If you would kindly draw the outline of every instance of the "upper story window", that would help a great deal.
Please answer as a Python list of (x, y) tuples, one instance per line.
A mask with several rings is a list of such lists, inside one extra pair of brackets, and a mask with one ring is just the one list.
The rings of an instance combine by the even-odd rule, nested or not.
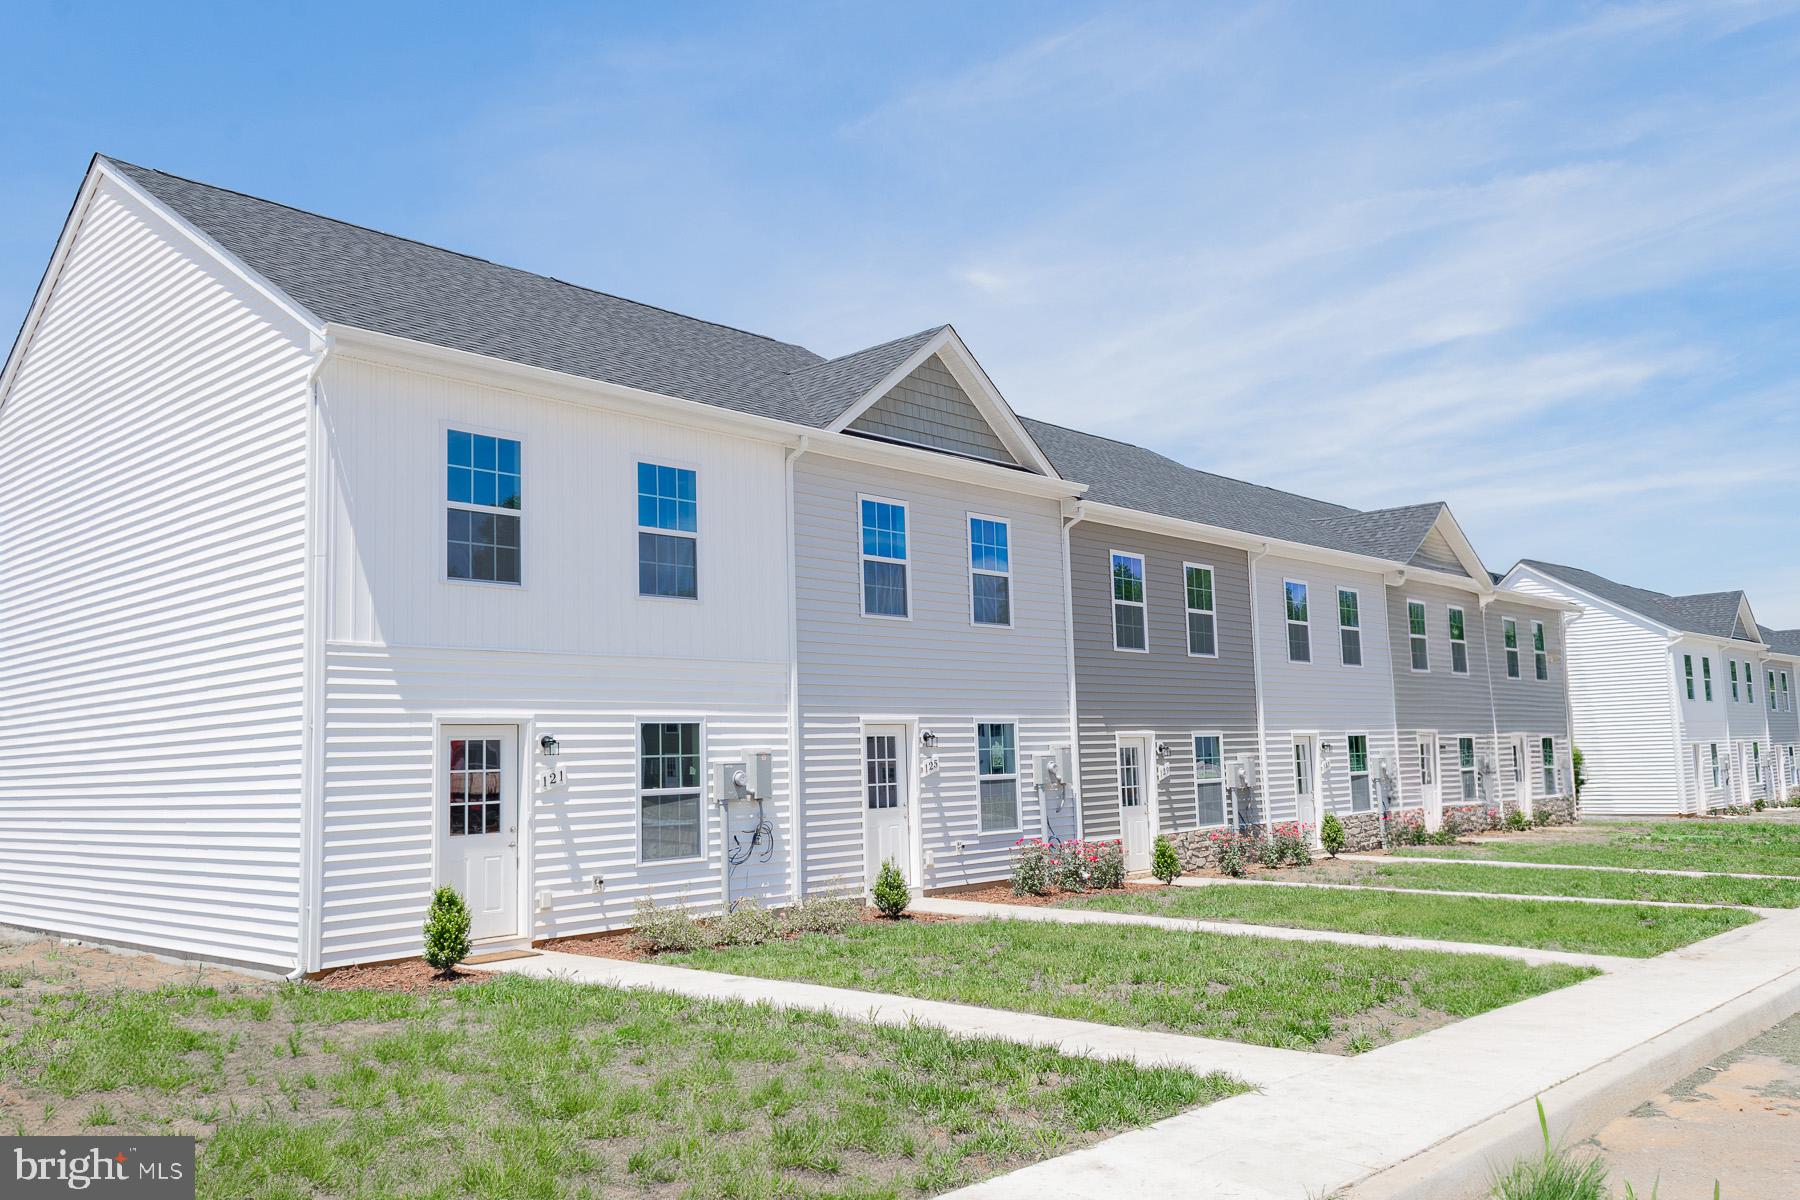
[(1289, 660), (1295, 662), (1310, 662), (1310, 632), (1308, 606), (1308, 585), (1302, 582), (1284, 581), (1286, 619)]
[(1548, 679), (1547, 653), (1544, 622), (1533, 620), (1532, 627), (1535, 678), (1540, 681)]
[(969, 519), (969, 556), (971, 579), (972, 621), (977, 624), (1010, 626), (1012, 622), (1010, 599), (1011, 570), (1010, 561), (1010, 524), (1004, 519), (971, 515)]
[(1747, 660), (1743, 664), (1743, 670), (1746, 699), (1746, 703), (1755, 704), (1754, 685), (1754, 677), (1751, 665)]
[(1790, 689), (1790, 682), (1789, 673), (1785, 670), (1780, 673), (1780, 688), (1782, 695), (1782, 707), (1784, 711), (1792, 711), (1792, 697)]
[(1686, 699), (1694, 700), (1696, 695), (1694, 666), (1691, 654), (1683, 654)]
[(910, 617), (910, 591), (907, 531), (908, 509), (903, 502), (877, 498), (859, 497), (863, 616), (906, 618)]
[(1775, 673), (1771, 670), (1767, 674), (1767, 685), (1768, 705), (1771, 711), (1778, 711), (1778, 698)]
[(1340, 588), (1338, 592), (1338, 610), (1340, 630), (1340, 650), (1342, 663), (1347, 666), (1362, 666), (1362, 656), (1360, 625), (1359, 594), (1355, 590)]
[(1713, 701), (1713, 684), (1710, 663), (1710, 657), (1702, 656), (1702, 678), (1704, 698), (1707, 702)]
[(518, 585), (521, 581), (521, 547), (522, 474), (519, 441), (451, 429), (447, 434), (447, 492), (446, 574), (449, 579)]
[(1185, 564), (1184, 569), (1188, 632), (1188, 651), (1191, 656), (1216, 657), (1218, 652), (1213, 568), (1204, 565)]
[(1738, 679), (1738, 668), (1736, 660), (1728, 660), (1728, 664), (1731, 695), (1733, 702), (1740, 701), (1740, 691)]
[(1367, 739), (1366, 735), (1348, 735), (1347, 740), (1351, 806), (1352, 810), (1358, 812), (1368, 811), (1372, 808)]
[(640, 595), (697, 599), (697, 476), (694, 470), (641, 462), (637, 466), (637, 510)]
[(1520, 656), (1517, 623), (1516, 619), (1506, 616), (1503, 620), (1503, 639), (1505, 651), (1507, 678), (1520, 679)]
[(1407, 605), (1411, 662), (1411, 670), (1421, 672), (1429, 671), (1429, 657), (1427, 639), (1427, 626), (1426, 605), (1419, 601), (1408, 601)]
[(1143, 555), (1114, 551), (1111, 555), (1111, 581), (1113, 601), (1113, 625), (1115, 650), (1147, 652), (1147, 623), (1145, 593), (1145, 561)]
[(701, 728), (696, 722), (642, 723), (639, 730), (640, 747), (640, 862), (659, 862), (699, 858), (701, 854), (702, 811), (701, 796)]
[(977, 742), (979, 806), (979, 824), (981, 832), (1010, 831), (1020, 828), (1016, 736), (1016, 726), (1010, 723), (977, 723)]
[(1223, 825), (1225, 820), (1224, 781), (1222, 757), (1222, 737), (1218, 734), (1199, 734), (1194, 736), (1196, 807), (1197, 805), (1197, 825), (1202, 828)]
[(1467, 674), (1469, 669), (1468, 664), (1465, 617), (1463, 608), (1451, 606), (1447, 610), (1447, 615), (1451, 654), (1451, 669), (1454, 674)]

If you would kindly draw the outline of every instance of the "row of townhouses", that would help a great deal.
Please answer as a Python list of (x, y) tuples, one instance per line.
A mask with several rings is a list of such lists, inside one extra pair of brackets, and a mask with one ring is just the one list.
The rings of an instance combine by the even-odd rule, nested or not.
[(449, 881), (470, 899), (478, 940), (494, 945), (626, 926), (639, 900), (713, 907), (865, 886), (885, 860), (924, 890), (995, 880), (1021, 837), (1118, 838), (1139, 870), (1162, 832), (1193, 854), (1212, 831), (1339, 815), (1354, 845), (1378, 844), (1383, 813), (1477, 805), (1572, 816), (1572, 744), (1586, 751), (1592, 811), (1699, 811), (1793, 784), (1800, 634), (1761, 630), (1741, 595), (1670, 598), (1536, 561), (1492, 576), (1443, 503), (1365, 512), (1195, 470), (1152, 451), (1014, 414), (953, 328), (938, 327), (838, 358), (102, 157), (86, 177), (0, 386), (0, 921), (159, 951), (299, 972), (415, 954), (429, 889)]

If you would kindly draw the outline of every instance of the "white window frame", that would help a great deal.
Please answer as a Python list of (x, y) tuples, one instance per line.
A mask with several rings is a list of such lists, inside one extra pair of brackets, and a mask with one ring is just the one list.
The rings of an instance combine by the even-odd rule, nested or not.
[[(1548, 798), (1560, 794), (1557, 789), (1560, 778), (1560, 767), (1554, 737), (1539, 737), (1539, 781), (1543, 786), (1543, 797)], [(1550, 763), (1543, 762), (1543, 750), (1546, 745), (1550, 748)]]
[[(1362, 637), (1360, 589), (1339, 585), (1335, 590), (1335, 599), (1339, 636), (1340, 665), (1354, 669), (1362, 669), (1366, 664)], [(1348, 630), (1353, 630), (1356, 635), (1359, 659), (1355, 664), (1344, 661), (1344, 633)], [(1348, 626), (1343, 624), (1342, 598), (1345, 593), (1355, 598), (1358, 625)]]
[(1683, 653), (1684, 665), (1685, 695), (1688, 701), (1696, 700), (1695, 676), (1692, 653)]
[(1783, 703), (1783, 711), (1792, 711), (1792, 694), (1790, 688), (1789, 671), (1783, 670), (1780, 674), (1781, 691)]
[[(1456, 740), (1456, 750), (1458, 758), (1459, 788), (1460, 803), (1480, 803), (1479, 778), (1479, 748), (1475, 737), (1459, 736)], [(1470, 752), (1468, 766), (1462, 764), (1462, 750), (1464, 742), (1468, 744)]]
[[(1210, 563), (1184, 562), (1182, 572), (1182, 593), (1189, 625), (1184, 631), (1189, 657), (1215, 659), (1219, 658), (1219, 625), (1217, 611), (1218, 576), (1214, 567)], [(1207, 572), (1211, 581), (1212, 609), (1201, 609), (1192, 607), (1188, 585), (1188, 572), (1192, 570), (1202, 570)], [(1193, 614), (1205, 614), (1211, 618), (1213, 633), (1213, 651), (1209, 653), (1194, 652), (1191, 628)]]
[[(1226, 775), (1228, 770), (1225, 754), (1225, 740), (1221, 730), (1190, 730), (1189, 743), (1194, 755), (1193, 785), (1196, 808), (1196, 829), (1226, 828), (1232, 824), (1232, 804), (1231, 789), (1227, 786)], [(1217, 782), (1220, 796), (1221, 820), (1218, 824), (1200, 823), (1200, 811), (1199, 788), (1202, 782), (1199, 772), (1198, 740), (1203, 737), (1216, 739), (1219, 747), (1219, 774)]]
[(1718, 750), (1718, 743), (1709, 743), (1712, 789), (1716, 790), (1722, 787), (1721, 765)]
[(1707, 703), (1711, 703), (1714, 698), (1713, 680), (1710, 668), (1710, 657), (1702, 654), (1701, 658), (1702, 668), (1702, 679), (1704, 698)]
[[(455, 587), (475, 586), (516, 592), (525, 590), (528, 580), (526, 546), (527, 523), (524, 519), (523, 507), (512, 509), (453, 501), (449, 498), (448, 460), (448, 436), (452, 431), (518, 442), (519, 448), (519, 477), (522, 502), (526, 439), (522, 433), (446, 419), (439, 421), (438, 454), (438, 478), (439, 500), (436, 525), (440, 583)], [(516, 583), (496, 580), (466, 579), (450, 576), (447, 558), (447, 535), (445, 514), (450, 507), (485, 515), (511, 515), (519, 520), (520, 578)]]
[[(857, 493), (853, 513), (853, 528), (858, 550), (858, 569), (856, 584), (860, 614), (864, 619), (894, 621), (912, 621), (914, 610), (913, 575), (911, 568), (911, 554), (914, 532), (909, 503), (903, 500), (875, 494)], [(862, 517), (862, 509), (865, 502), (893, 505), (903, 510), (905, 525), (906, 555), (903, 559), (866, 554)], [(896, 563), (904, 567), (906, 587), (906, 613), (902, 615), (869, 612), (866, 607), (867, 593), (865, 563), (869, 562)]]
[[(1013, 543), (1010, 519), (985, 513), (970, 511), (965, 513), (965, 546), (968, 563), (969, 585), (969, 612), (971, 625), (983, 629), (1010, 629), (1015, 627), (1015, 604), (1016, 592), (1013, 585)], [(1004, 528), (1006, 540), (1007, 571), (1001, 572), (974, 566), (973, 523), (978, 520), (996, 524)], [(979, 575), (1000, 578), (1007, 580), (1007, 622), (979, 621), (976, 617), (975, 577)], [(909, 516), (909, 550), (911, 533)]]
[(1745, 692), (1746, 704), (1755, 705), (1754, 692), (1754, 676), (1751, 664), (1747, 660), (1743, 663), (1745, 675)]
[(1414, 732), (1418, 757), (1421, 791), (1428, 798), (1434, 788), (1440, 800), (1442, 795), (1440, 778), (1441, 772), (1441, 741), (1436, 730), (1419, 730)]
[[(1450, 649), (1450, 668), (1453, 675), (1469, 675), (1469, 660), (1467, 634), (1467, 619), (1465, 607), (1458, 605), (1446, 605), (1446, 630), (1449, 635)], [(1461, 618), (1463, 625), (1463, 636), (1459, 638), (1455, 636), (1450, 616), (1452, 612)], [(1462, 649), (1462, 666), (1460, 670), (1456, 667), (1458, 646)]]
[(665, 529), (639, 524), (635, 526), (635, 533), (687, 538), (693, 542), (695, 562), (695, 596), (687, 597), (644, 593), (640, 586), (636, 593), (638, 599), (651, 602), (672, 602), (682, 604), (698, 604), (703, 593), (701, 574), (701, 557), (699, 553), (701, 499), (699, 495), (700, 469), (696, 463), (670, 460), (655, 461), (644, 457), (633, 458), (632, 487), (632, 509), (635, 521), (637, 513), (637, 489), (636, 468), (641, 465), (691, 471), (695, 478), (695, 499), (696, 529), (692, 532)]
[(1741, 693), (1738, 678), (1738, 660), (1728, 659), (1729, 676), (1731, 685), (1731, 696), (1733, 702), (1741, 702)]
[[(1311, 664), (1314, 660), (1310, 630), (1310, 584), (1306, 581), (1284, 578), (1282, 587), (1283, 597), (1284, 635), (1287, 641), (1286, 658), (1290, 663)], [(1303, 589), (1305, 596), (1304, 601), (1306, 616), (1304, 620), (1296, 621), (1289, 616), (1288, 590), (1289, 586), (1297, 586)], [(1306, 632), (1307, 656), (1304, 660), (1293, 657), (1293, 645), (1292, 630), (1294, 626), (1301, 626)]]
[[(1430, 659), (1428, 639), (1429, 617), (1429, 608), (1427, 602), (1421, 599), (1407, 597), (1405, 601), (1409, 643), (1409, 667), (1412, 673), (1430, 673)], [(1416, 633), (1412, 632), (1412, 608), (1415, 604), (1419, 607), (1421, 614), (1421, 627), (1425, 632)], [(1418, 658), (1411, 652), (1415, 644), (1423, 647), (1425, 666), (1420, 668), (1417, 664)]]
[[(634, 756), (632, 762), (635, 814), (635, 857), (637, 866), (650, 869), (707, 862), (710, 821), (708, 798), (708, 732), (706, 718), (692, 714), (652, 714), (633, 717), (633, 742)], [(698, 728), (699, 777), (697, 788), (664, 788), (646, 789), (642, 786), (643, 726), (664, 724), (695, 724)], [(690, 791), (698, 794), (698, 855), (650, 860), (644, 857), (643, 800), (648, 795), (665, 795), (686, 794)]]
[[(971, 724), (971, 735), (975, 753), (976, 780), (975, 799), (977, 830), (983, 836), (995, 834), (1018, 834), (1024, 829), (1023, 796), (1021, 764), (1024, 754), (1020, 733), (1020, 723), (1016, 717), (978, 718)], [(1012, 731), (1013, 755), (1013, 769), (1011, 773), (985, 774), (983, 768), (979, 727), (984, 724), (1010, 727)], [(989, 828), (985, 825), (981, 797), (981, 785), (985, 782), (1010, 782), (1012, 791), (1015, 820), (1014, 825)]]
[[(1351, 813), (1371, 813), (1379, 810), (1372, 767), (1373, 752), (1368, 734), (1358, 732), (1345, 734), (1345, 749), (1348, 784), (1346, 798)], [(1369, 804), (1367, 808), (1359, 809), (1355, 807), (1355, 782), (1359, 776), (1365, 779)], [(1360, 773), (1355, 769), (1351, 741), (1355, 738), (1361, 738), (1364, 743), (1364, 768)]]
[(1771, 668), (1766, 674), (1766, 679), (1768, 699), (1768, 707), (1770, 711), (1779, 711), (1778, 702), (1779, 697), (1776, 687), (1776, 674)]
[[(1113, 649), (1117, 652), (1148, 654), (1150, 637), (1147, 608), (1148, 586), (1147, 555), (1139, 552), (1109, 548), (1107, 559), (1107, 589), (1110, 602), (1109, 613), (1112, 626)], [(1143, 598), (1137, 601), (1122, 600), (1117, 597), (1114, 575), (1114, 558), (1136, 559), (1139, 569), (1140, 586)], [(1141, 612), (1145, 644), (1141, 647), (1128, 647), (1119, 645), (1119, 625), (1116, 612), (1121, 605), (1137, 608)]]
[(1760, 753), (1760, 743), (1753, 740), (1750, 747), (1751, 751), (1751, 783), (1759, 785), (1762, 783), (1762, 775)]
[[(1512, 679), (1522, 679), (1517, 617), (1502, 616), (1503, 647), (1506, 661), (1506, 677)], [(1509, 632), (1511, 636), (1510, 644), (1506, 641)]]
[(1544, 622), (1535, 619), (1531, 621), (1532, 631), (1532, 641), (1534, 657), (1534, 678), (1538, 681), (1549, 682), (1548, 659), (1548, 642)]

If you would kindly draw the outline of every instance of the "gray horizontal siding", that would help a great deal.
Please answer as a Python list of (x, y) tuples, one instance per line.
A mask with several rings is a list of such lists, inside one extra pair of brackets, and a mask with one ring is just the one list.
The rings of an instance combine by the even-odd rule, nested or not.
[[(1485, 618), (1485, 635), (1496, 721), (1500, 732), (1555, 733), (1562, 736), (1568, 728), (1567, 698), (1563, 676), (1566, 660), (1561, 633), (1561, 614), (1506, 601), (1503, 594), (1490, 605)], [(1543, 621), (1549, 659), (1548, 680), (1535, 679), (1530, 625), (1533, 620)], [(1507, 677), (1503, 617), (1513, 617), (1518, 623), (1520, 678)]]
[[(1494, 724), (1488, 680), (1488, 647), (1482, 635), (1480, 606), (1474, 594), (1442, 586), (1411, 583), (1386, 589), (1397, 721), (1401, 730), (1434, 729), (1447, 736), (1491, 736)], [(1429, 671), (1418, 672), (1412, 669), (1408, 608), (1410, 600), (1425, 603)], [(1447, 609), (1453, 606), (1463, 609), (1468, 661), (1467, 674), (1453, 674)]]

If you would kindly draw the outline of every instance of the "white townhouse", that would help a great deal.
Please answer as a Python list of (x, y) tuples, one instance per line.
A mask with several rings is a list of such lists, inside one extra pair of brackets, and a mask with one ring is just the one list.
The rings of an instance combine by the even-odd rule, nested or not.
[[(1782, 666), (1774, 666), (1743, 591), (1674, 596), (1626, 585), (1578, 568), (1528, 559), (1517, 564), (1504, 578), (1502, 589), (1571, 602), (1580, 612), (1566, 627), (1570, 706), (1574, 741), (1584, 754), (1583, 812), (1607, 814), (1697, 813), (1778, 795), (1781, 773), (1771, 735), (1771, 702), (1783, 713)], [(1772, 697), (1764, 691), (1769, 676), (1776, 682)]]
[[(908, 802), (913, 878), (996, 861), (997, 847), (1046, 820), (1030, 757), (1066, 737), (1068, 677), (1058, 512), (1080, 487), (1057, 480), (949, 329), (831, 362), (802, 348), (109, 159), (93, 160), (0, 384), (0, 785), (0, 923), (293, 973), (414, 954), (430, 888), (452, 882), (470, 898), (477, 940), (494, 947), (629, 924), (638, 899), (716, 907), (747, 896), (772, 903), (833, 882), (860, 882), (868, 808)], [(956, 609), (956, 699), (944, 709), (918, 696)], [(820, 790), (817, 849), (800, 836), (795, 780)], [(803, 644), (800, 599), (838, 609)], [(956, 426), (980, 451), (939, 445)]]

